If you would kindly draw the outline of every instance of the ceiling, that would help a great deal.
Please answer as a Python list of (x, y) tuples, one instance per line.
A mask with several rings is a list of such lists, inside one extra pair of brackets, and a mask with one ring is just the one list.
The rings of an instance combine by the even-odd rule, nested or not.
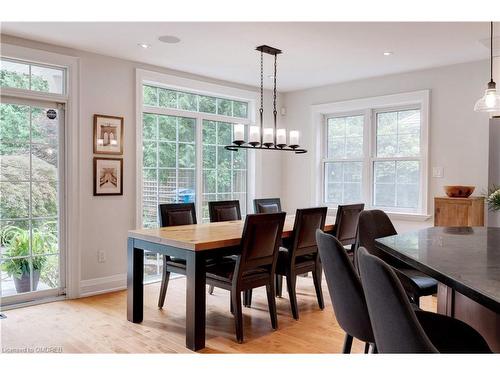
[[(426, 23), (404, 23), (302, 22), (250, 23), (192, 22), (105, 22), (101, 23), (67, 22), (2, 22), (2, 33), (15, 36), (160, 66), (214, 78), (255, 86), (259, 85), (259, 55), (254, 49), (257, 45), (265, 44), (282, 49), (284, 53), (278, 57), (278, 90), (283, 92), (371, 77), (483, 59), (488, 57), (489, 51), (481, 41), (489, 37), (489, 24), (484, 22)], [(272, 57), (268, 55), (265, 61), (266, 86), (271, 88)], [(176, 44), (166, 44), (159, 41), (158, 37), (164, 35), (174, 35), (182, 40)], [(139, 47), (138, 43), (151, 44), (147, 50)], [(383, 51), (391, 51), (394, 55), (384, 56)]]

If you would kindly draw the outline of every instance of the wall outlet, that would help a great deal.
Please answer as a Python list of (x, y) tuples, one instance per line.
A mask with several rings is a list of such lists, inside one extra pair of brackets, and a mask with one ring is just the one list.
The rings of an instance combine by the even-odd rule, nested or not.
[(443, 178), (444, 176), (444, 168), (442, 167), (433, 167), (432, 170), (432, 177), (435, 178)]
[(98, 263), (105, 263), (106, 261), (106, 256), (104, 251), (102, 250), (98, 250), (97, 254), (98, 256)]

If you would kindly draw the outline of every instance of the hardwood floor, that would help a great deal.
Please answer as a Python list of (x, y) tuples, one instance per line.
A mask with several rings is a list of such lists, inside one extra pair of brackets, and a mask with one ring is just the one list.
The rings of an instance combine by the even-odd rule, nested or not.
[[(47, 347), (62, 348), (63, 353), (193, 353), (185, 347), (185, 278), (171, 279), (163, 311), (156, 308), (159, 289), (159, 282), (145, 286), (144, 322), (140, 324), (129, 323), (126, 318), (126, 291), (122, 291), (79, 299), (56, 302), (6, 311), (7, 319), (0, 320), (0, 335), (2, 349)], [(297, 322), (292, 318), (287, 294), (277, 300), (279, 330), (274, 331), (271, 327), (264, 287), (254, 290), (253, 308), (243, 308), (245, 340), (243, 344), (237, 344), (234, 332), (234, 321), (229, 310), (229, 292), (216, 288), (214, 295), (207, 295), (207, 335), (206, 348), (200, 353), (340, 353), (343, 343), (344, 333), (335, 320), (325, 281), (323, 287), (326, 307), (323, 311), (318, 308), (312, 278), (298, 277), (297, 287), (300, 318)], [(436, 312), (436, 301), (434, 297), (422, 298), (422, 308)], [(353, 352), (362, 353), (365, 345), (355, 340), (353, 344)]]

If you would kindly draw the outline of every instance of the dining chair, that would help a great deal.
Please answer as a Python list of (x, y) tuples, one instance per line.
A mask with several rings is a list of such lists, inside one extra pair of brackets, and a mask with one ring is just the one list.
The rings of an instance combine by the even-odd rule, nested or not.
[[(437, 293), (437, 281), (431, 277), (415, 269), (403, 262), (395, 259), (384, 252), (376, 248), (375, 243), (376, 239), (398, 234), (387, 214), (380, 210), (367, 210), (362, 212), (359, 217), (358, 235), (359, 240), (356, 246), (365, 248), (370, 253), (382, 259), (393, 267), (410, 298), (418, 307), (420, 297), (430, 295)], [(355, 255), (355, 265), (357, 260)]]
[(321, 265), (316, 239), (316, 229), (324, 229), (327, 212), (327, 207), (314, 207), (316, 208), (297, 209), (295, 219), (292, 236), (288, 248), (280, 247), (276, 269), (276, 274), (281, 275), (286, 277), (287, 287), (293, 318), (298, 320), (299, 316), (296, 292), (296, 281), (297, 275), (305, 274), (309, 272), (312, 272), (315, 289), (318, 302), (320, 309), (324, 309), (324, 303), (321, 285), (322, 272)]
[(231, 200), (227, 201), (213, 201), (208, 203), (210, 222), (221, 222), (226, 221), (241, 220), (241, 216), (240, 203), (238, 200)]
[[(212, 201), (208, 203), (210, 222), (219, 222), (228, 221), (241, 220), (241, 216), (240, 203), (238, 200), (232, 200), (228, 201)], [(209, 289), (209, 294), (213, 294), (214, 290), (214, 286), (210, 284)], [(247, 301), (248, 297), (246, 293), (244, 300)]]
[[(257, 213), (269, 213), (282, 212), (281, 203), (280, 198), (262, 198), (260, 199), (254, 199), (254, 211), (257, 215)], [(283, 277), (280, 275), (276, 275), (276, 279), (275, 284), (277, 296), (281, 297), (282, 293), (282, 287)], [(244, 306), (249, 307), (251, 306), (252, 290), (249, 290), (245, 295)]]
[(371, 325), (361, 280), (355, 269), (351, 260), (345, 251), (343, 244), (334, 236), (317, 229), (316, 232), (316, 240), (328, 288), (336, 319), (341, 328), (346, 332), (343, 349), (343, 353), (347, 354), (351, 352), (353, 337), (365, 343), (365, 354), (371, 346), (373, 352), (375, 341)]
[(471, 327), (462, 321), (443, 315), (420, 310), (416, 310), (412, 307), (399, 278), (392, 267), (379, 258), (370, 254), (365, 248), (360, 247), (356, 253), (363, 288), (378, 353), (491, 353), (491, 349), (481, 335)]
[(254, 199), (254, 212), (257, 213), (272, 213), (281, 212), (282, 210), (281, 205), (280, 198), (264, 198), (262, 199)]
[[(159, 204), (160, 227), (164, 227), (184, 225), (197, 224), (195, 207), (194, 203), (175, 203), (171, 204)], [(171, 273), (186, 275), (186, 260), (184, 259), (163, 255), (163, 267), (162, 276), (158, 306), (161, 310), (164, 304), (169, 281)], [(207, 264), (213, 263), (214, 259), (208, 259)]]
[(333, 234), (344, 247), (351, 246), (347, 251), (350, 257), (351, 261), (353, 261), (353, 253), (357, 241), (359, 217), (360, 213), (364, 210), (364, 203), (359, 204), (338, 205), (334, 229)]
[(239, 343), (243, 343), (243, 328), (241, 292), (249, 289), (266, 286), (267, 296), (272, 327), (274, 329), (278, 328), (274, 283), (274, 278), (279, 246), (282, 234), (286, 213), (274, 213), (270, 214), (255, 214), (247, 215), (240, 244), (241, 250), (235, 261), (213, 264), (207, 267), (206, 279), (208, 284), (231, 291), (231, 309), (235, 320), (236, 336)]

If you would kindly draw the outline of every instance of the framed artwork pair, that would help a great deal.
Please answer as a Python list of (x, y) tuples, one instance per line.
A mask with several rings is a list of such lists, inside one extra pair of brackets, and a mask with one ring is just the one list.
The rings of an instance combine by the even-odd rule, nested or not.
[[(94, 126), (93, 149), (94, 154), (105, 155), (123, 155), (123, 117), (94, 114)], [(123, 195), (123, 158), (94, 157), (93, 162), (93, 196), (102, 196)]]

